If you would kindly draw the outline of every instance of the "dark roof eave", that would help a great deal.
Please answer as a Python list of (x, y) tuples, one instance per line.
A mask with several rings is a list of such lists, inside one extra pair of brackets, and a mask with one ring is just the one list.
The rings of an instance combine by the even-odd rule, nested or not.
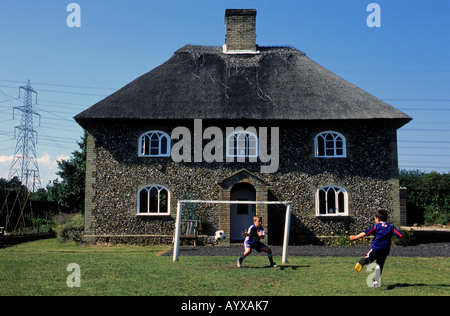
[(413, 119), (411, 117), (407, 118), (357, 118), (335, 119), (294, 119), (290, 118), (278, 119), (271, 119), (263, 118), (259, 119), (251, 118), (241, 118), (237, 119), (225, 118), (171, 118), (84, 118), (74, 117), (75, 121), (82, 127), (87, 130), (88, 130), (90, 126), (105, 125), (111, 124), (112, 122), (117, 123), (123, 122), (125, 123), (135, 121), (164, 121), (168, 122), (173, 121), (190, 121), (196, 119), (200, 119), (214, 121), (221, 121), (225, 122), (228, 121), (233, 122), (233, 126), (239, 124), (235, 120), (244, 121), (258, 121), (284, 122), (282, 121), (290, 122), (294, 121), (301, 122), (315, 123), (326, 122), (338, 122), (344, 125), (358, 123), (377, 124), (388, 125), (398, 129), (405, 125)]

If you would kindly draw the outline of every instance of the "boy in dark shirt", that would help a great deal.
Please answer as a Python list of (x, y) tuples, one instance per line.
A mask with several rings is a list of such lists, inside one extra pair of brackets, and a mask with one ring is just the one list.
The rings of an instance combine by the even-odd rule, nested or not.
[(237, 264), (238, 267), (242, 267), (242, 262), (251, 252), (254, 248), (258, 253), (262, 251), (266, 253), (270, 262), (270, 267), (276, 267), (276, 265), (273, 261), (271, 249), (260, 241), (260, 239), (265, 237), (265, 230), (262, 224), (262, 217), (256, 215), (253, 220), (253, 225), (249, 227), (249, 229), (242, 233), (242, 236), (246, 237), (244, 241), (244, 253), (242, 253), (240, 258), (238, 259)]
[(383, 208), (375, 212), (375, 224), (369, 229), (357, 235), (350, 235), (350, 241), (352, 241), (374, 233), (375, 237), (371, 248), (364, 258), (361, 258), (355, 267), (356, 272), (360, 272), (363, 266), (369, 263), (376, 261), (380, 268), (380, 276), (387, 256), (389, 255), (391, 243), (391, 238), (395, 236), (402, 239), (403, 246), (406, 246), (405, 238), (394, 226), (386, 222), (388, 213)]

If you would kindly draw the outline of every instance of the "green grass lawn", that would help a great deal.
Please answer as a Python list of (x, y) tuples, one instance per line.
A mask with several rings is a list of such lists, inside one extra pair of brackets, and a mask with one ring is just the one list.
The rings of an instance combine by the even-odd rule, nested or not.
[[(0, 249), (0, 295), (156, 295), (218, 296), (341, 295), (450, 295), (450, 258), (401, 258), (389, 257), (381, 280), (382, 288), (369, 288), (365, 282), (371, 273), (364, 268), (359, 274), (352, 269), (359, 258), (346, 257), (342, 258), (332, 257), (321, 258), (315, 257), (289, 257), (289, 263), (276, 268), (266, 268), (268, 262), (265, 256), (248, 256), (242, 269), (236, 268), (236, 257), (179, 257), (179, 262), (172, 262), (172, 257), (163, 257), (159, 254), (168, 250), (168, 246), (152, 247), (128, 246), (80, 246), (73, 244), (60, 244), (54, 239), (49, 239), (21, 244)], [(71, 272), (66, 270), (69, 263), (75, 263), (80, 266), (81, 276), (81, 287), (68, 287), (66, 281)], [(281, 262), (281, 258), (275, 256), (275, 261)]]

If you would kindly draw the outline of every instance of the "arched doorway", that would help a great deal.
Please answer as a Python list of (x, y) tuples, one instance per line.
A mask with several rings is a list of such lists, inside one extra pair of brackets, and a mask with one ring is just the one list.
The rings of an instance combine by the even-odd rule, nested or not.
[[(230, 204), (230, 241), (241, 241), (245, 238), (241, 236), (241, 233), (247, 229), (252, 225), (254, 215), (255, 215), (255, 204)], [(256, 201), (256, 191), (253, 185), (249, 183), (236, 183), (232, 188), (230, 194), (230, 200), (245, 201)]]

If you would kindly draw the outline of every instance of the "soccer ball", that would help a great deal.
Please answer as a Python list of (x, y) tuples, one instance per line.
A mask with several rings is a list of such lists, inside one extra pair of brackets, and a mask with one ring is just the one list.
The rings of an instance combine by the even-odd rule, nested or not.
[(226, 233), (222, 230), (220, 230), (215, 232), (214, 239), (217, 241), (224, 240), (226, 237)]

